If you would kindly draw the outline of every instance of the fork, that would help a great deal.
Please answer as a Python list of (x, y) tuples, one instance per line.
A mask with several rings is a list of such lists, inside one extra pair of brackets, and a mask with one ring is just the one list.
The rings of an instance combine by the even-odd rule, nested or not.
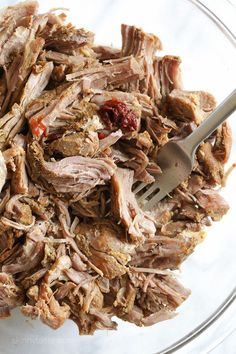
[(135, 193), (138, 202), (142, 209), (148, 211), (155, 207), (160, 200), (161, 200), (175, 188), (189, 176), (193, 167), (195, 153), (198, 146), (203, 141), (221, 124), (235, 111), (236, 107), (236, 88), (193, 132), (185, 138), (180, 140), (171, 140), (160, 149), (157, 158), (157, 162), (163, 172), (157, 177), (155, 182), (149, 186), (147, 190), (143, 191), (148, 185), (144, 183), (139, 184), (133, 192)]

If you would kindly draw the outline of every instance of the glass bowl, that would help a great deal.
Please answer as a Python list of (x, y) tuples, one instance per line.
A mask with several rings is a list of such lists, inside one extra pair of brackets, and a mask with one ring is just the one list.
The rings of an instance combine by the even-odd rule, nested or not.
[[(75, 324), (68, 320), (63, 327), (56, 331), (49, 328), (38, 321), (30, 321), (21, 316), (18, 310), (13, 311), (10, 318), (0, 322), (0, 353), (7, 354), (39, 353), (76, 354), (120, 354), (133, 353), (137, 354), (172, 353), (176, 352), (196, 354), (209, 351), (231, 333), (235, 326), (235, 316), (236, 242), (235, 232), (236, 202), (236, 170), (230, 176), (226, 187), (222, 192), (231, 207), (227, 215), (208, 230), (208, 236), (205, 240), (185, 262), (182, 267), (181, 278), (186, 287), (190, 288), (192, 293), (185, 303), (180, 307), (178, 316), (171, 320), (159, 323), (151, 327), (143, 328), (118, 320), (118, 330), (113, 332), (105, 331), (97, 332), (94, 336), (80, 337)], [(60, 0), (40, 1), (40, 10), (45, 11), (53, 7), (65, 7), (71, 10), (69, 18), (75, 25), (95, 31), (97, 43), (117, 46), (121, 44), (120, 23), (134, 24), (141, 27), (146, 31), (156, 33), (161, 39), (164, 46), (164, 54), (180, 55), (182, 59), (183, 82), (186, 89), (193, 90), (205, 90), (213, 93), (219, 102), (227, 96), (235, 87), (236, 71), (235, 67), (236, 55), (236, 39), (219, 19), (198, 1), (184, 0), (147, 0), (143, 1), (111, 0), (86, 1)], [(235, 139), (229, 165), (236, 161), (236, 141)], [(234, 138), (236, 137), (236, 117), (231, 117), (230, 120)], [(11, 4), (17, 1), (2, 1), (1, 6)]]

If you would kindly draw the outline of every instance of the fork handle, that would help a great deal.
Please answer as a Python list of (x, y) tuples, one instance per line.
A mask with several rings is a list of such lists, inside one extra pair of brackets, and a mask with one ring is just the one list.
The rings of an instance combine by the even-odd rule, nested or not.
[(231, 93), (203, 122), (187, 137), (183, 140), (185, 147), (192, 154), (203, 140), (204, 140), (221, 124), (235, 111), (236, 107), (236, 89)]

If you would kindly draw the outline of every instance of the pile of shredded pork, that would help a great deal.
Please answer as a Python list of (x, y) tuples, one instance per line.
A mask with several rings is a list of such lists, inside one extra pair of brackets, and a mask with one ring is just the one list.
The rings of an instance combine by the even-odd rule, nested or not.
[(1, 10), (0, 18), (0, 240), (0, 318), (10, 316), (10, 310), (18, 306), (26, 317), (39, 318), (55, 330), (70, 318), (77, 324), (80, 334), (91, 334), (98, 329), (116, 329), (115, 316), (140, 326), (148, 326), (174, 316), (176, 309), (190, 294), (179, 282), (175, 271), (205, 235), (205, 227), (222, 218), (229, 208), (218, 191), (225, 181), (224, 165), (228, 159), (231, 147), (231, 131), (226, 122), (198, 148), (192, 173), (189, 178), (159, 203), (158, 208), (149, 213), (142, 212), (131, 189), (140, 181), (149, 184), (163, 172), (155, 162), (159, 150), (168, 140), (188, 136), (215, 107), (214, 97), (207, 92), (183, 90), (181, 81), (180, 58), (169, 55), (161, 56), (162, 43), (157, 37), (133, 26), (121, 25), (122, 49), (94, 45), (94, 34), (67, 23), (65, 14), (56, 15), (54, 11), (37, 15), (38, 2), (29, 1)]

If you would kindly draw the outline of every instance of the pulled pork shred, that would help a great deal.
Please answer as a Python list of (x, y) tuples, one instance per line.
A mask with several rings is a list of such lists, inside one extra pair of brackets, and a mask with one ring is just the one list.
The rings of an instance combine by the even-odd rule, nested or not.
[(122, 49), (94, 45), (94, 34), (67, 23), (65, 14), (57, 15), (52, 12), (38, 15), (38, 2), (29, 1), (1, 10), (0, 55), (0, 245), (0, 318), (8, 317), (12, 308), (20, 307), (23, 315), (39, 319), (56, 330), (69, 318), (77, 324), (80, 334), (91, 334), (100, 329), (116, 329), (115, 316), (140, 326), (148, 326), (175, 316), (175, 310), (191, 293), (180, 284), (175, 271), (205, 236), (205, 227), (221, 219), (230, 207), (217, 190), (225, 183), (224, 165), (228, 159), (232, 145), (230, 128), (226, 122), (198, 147), (193, 170), (188, 179), (161, 201), (156, 209), (149, 213), (142, 212), (132, 191), (138, 181), (152, 183), (162, 171), (155, 161), (159, 150), (169, 139), (185, 137), (193, 131), (215, 107), (215, 98), (205, 91), (183, 91), (179, 57), (170, 55), (160, 56), (162, 45), (158, 37), (133, 26), (121, 25)]

